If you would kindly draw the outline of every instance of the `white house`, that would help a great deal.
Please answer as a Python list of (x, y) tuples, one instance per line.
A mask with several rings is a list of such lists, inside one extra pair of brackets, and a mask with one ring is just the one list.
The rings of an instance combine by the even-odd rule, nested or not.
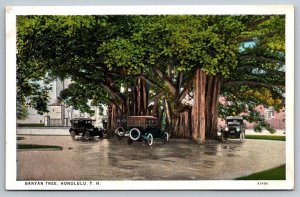
[[(49, 101), (48, 110), (49, 112), (42, 115), (39, 115), (36, 110), (32, 108), (28, 108), (28, 113), (29, 111), (28, 117), (24, 120), (17, 120), (17, 123), (22, 124), (42, 124), (45, 126), (70, 126), (70, 119), (78, 117), (89, 117), (96, 120), (95, 126), (99, 127), (103, 127), (102, 122), (103, 117), (99, 113), (99, 108), (95, 106), (91, 106), (91, 109), (95, 111), (95, 113), (92, 117), (89, 113), (83, 113), (78, 110), (76, 110), (71, 106), (67, 106), (62, 103), (57, 102), (61, 91), (68, 87), (68, 85), (72, 83), (70, 79), (61, 80), (57, 78), (52, 84), (52, 89), (49, 93)], [(104, 106), (104, 110), (106, 109)]]

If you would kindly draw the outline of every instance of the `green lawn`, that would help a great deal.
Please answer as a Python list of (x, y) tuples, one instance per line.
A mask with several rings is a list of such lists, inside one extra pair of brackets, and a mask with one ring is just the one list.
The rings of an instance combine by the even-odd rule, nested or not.
[(62, 150), (63, 148), (59, 146), (50, 145), (46, 145), (30, 144), (17, 144), (17, 149), (49, 149)]
[(286, 180), (286, 166), (285, 164), (278, 167), (268, 170), (257, 173), (252, 174), (248, 176), (238, 178), (235, 180)]
[(272, 140), (285, 141), (286, 139), (286, 137), (285, 136), (265, 135), (246, 135), (246, 139), (259, 139), (268, 140)]
[(17, 137), (17, 140), (24, 140), (26, 138), (24, 137)]

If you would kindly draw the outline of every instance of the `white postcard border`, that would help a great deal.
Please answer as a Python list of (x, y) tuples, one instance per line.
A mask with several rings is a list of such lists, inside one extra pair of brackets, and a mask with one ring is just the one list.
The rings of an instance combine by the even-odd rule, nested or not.
[[(290, 5), (198, 5), (182, 5), (178, 6), (162, 5), (150, 5), (145, 6), (15, 6), (6, 8), (6, 189), (9, 190), (243, 190), (285, 190), (294, 188), (294, 8)], [(97, 14), (153, 14), (194, 14), (203, 15), (207, 14), (216, 15), (249, 14), (282, 14), (286, 15), (286, 132), (286, 181), (244, 181), (222, 180), (212, 181), (208, 180), (190, 181), (52, 181), (54, 185), (47, 185), (47, 181), (16, 181), (16, 174), (17, 169), (16, 162), (16, 73), (16, 15), (94, 15)]]

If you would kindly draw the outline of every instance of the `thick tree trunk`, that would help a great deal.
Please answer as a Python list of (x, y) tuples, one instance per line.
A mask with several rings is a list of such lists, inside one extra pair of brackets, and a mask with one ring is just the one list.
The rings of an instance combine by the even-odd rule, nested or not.
[(206, 136), (209, 137), (212, 125), (212, 109), (211, 111), (213, 101), (212, 100), (214, 90), (213, 88), (214, 86), (213, 81), (214, 81), (213, 76), (209, 76), (207, 79), (206, 94), (206, 107), (205, 111), (206, 115)]
[(202, 68), (197, 68), (196, 71), (195, 75), (194, 94), (194, 102), (192, 114), (192, 138), (200, 143), (205, 143), (206, 119), (205, 116), (205, 107), (206, 109), (205, 102), (206, 82), (206, 76), (205, 72), (200, 69)]
[(141, 80), (142, 79), (138, 79), (137, 92), (137, 114), (135, 115), (141, 115), (142, 109), (143, 108), (142, 101), (143, 96), (142, 95), (143, 92), (141, 90), (141, 85), (142, 87)]
[(214, 88), (214, 92), (212, 100), (212, 125), (210, 138), (215, 138), (217, 135), (218, 117), (218, 103), (220, 91), (221, 83), (221, 76), (222, 75), (218, 74), (213, 78), (215, 79), (214, 82), (215, 86)]
[(138, 99), (137, 101), (138, 96), (136, 95), (138, 95), (137, 91), (138, 93), (136, 86), (133, 85), (132, 94), (132, 104), (133, 108), (131, 116), (132, 115), (138, 115), (138, 108), (139, 110), (138, 103)]
[(173, 121), (174, 125), (175, 124), (174, 128), (174, 132), (173, 137), (186, 138), (191, 138), (191, 121), (190, 110), (186, 110), (186, 111), (178, 113), (176, 115)]
[(206, 133), (207, 137), (211, 138), (215, 138), (217, 133), (218, 115), (218, 100), (220, 91), (221, 81), (221, 76), (222, 75), (218, 74), (217, 75), (209, 77), (208, 83), (207, 86), (206, 105), (206, 119), (207, 117), (206, 123), (207, 121), (206, 128)]
[(111, 129), (113, 133), (117, 127), (116, 120), (118, 116), (118, 109), (116, 105), (114, 104), (112, 105), (111, 118), (112, 122), (111, 125)]
[(168, 102), (165, 98), (164, 100), (164, 108), (165, 110), (164, 111), (166, 112), (166, 116), (168, 124), (169, 124), (169, 126), (172, 121), (171, 113), (172, 113)]
[(148, 107), (148, 98), (149, 100), (147, 85), (145, 80), (141, 79), (142, 81), (143, 87), (142, 85), (143, 97), (143, 115), (147, 115), (149, 114)]
[(109, 136), (112, 136), (111, 127), (112, 120), (111, 117), (111, 112), (112, 110), (111, 105), (112, 104), (108, 105), (107, 116), (107, 131)]
[(136, 115), (147, 115), (148, 109), (148, 94), (145, 80), (144, 80), (140, 78), (138, 79), (137, 92), (136, 96), (137, 98), (137, 111)]
[(116, 121), (117, 116), (118, 112), (118, 108), (115, 104), (111, 103), (108, 108), (107, 115), (108, 121), (107, 119), (107, 124), (108, 136), (112, 137), (116, 128), (117, 128)]

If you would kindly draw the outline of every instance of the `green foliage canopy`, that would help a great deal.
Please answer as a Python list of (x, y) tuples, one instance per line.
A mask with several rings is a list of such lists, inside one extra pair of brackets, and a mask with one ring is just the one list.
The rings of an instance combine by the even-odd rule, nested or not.
[[(220, 105), (220, 115), (225, 116), (233, 113), (250, 112), (254, 114), (255, 106), (262, 104), (266, 106), (273, 106), (277, 109), (282, 108), (285, 82), (285, 73), (284, 16), (251, 16), (173, 15), (105, 16), (17, 16), (17, 23), (18, 36), (17, 41), (17, 83), (18, 117), (26, 117), (24, 104), (30, 104), (40, 112), (47, 111), (46, 106), (50, 81), (57, 77), (62, 78), (70, 78), (74, 82), (69, 88), (62, 92), (61, 97), (67, 104), (83, 111), (89, 111), (87, 103), (91, 100), (98, 105), (119, 101), (125, 101), (129, 91), (122, 91), (126, 85), (136, 83), (136, 79), (141, 77), (148, 82), (148, 90), (152, 96), (163, 93), (164, 97), (171, 101), (174, 109), (181, 103), (185, 93), (192, 91), (191, 81), (196, 67), (200, 67), (210, 76), (220, 73), (223, 79), (221, 93), (228, 101), (225, 105)], [(255, 43), (254, 47), (240, 50), (241, 43), (250, 41)]]

